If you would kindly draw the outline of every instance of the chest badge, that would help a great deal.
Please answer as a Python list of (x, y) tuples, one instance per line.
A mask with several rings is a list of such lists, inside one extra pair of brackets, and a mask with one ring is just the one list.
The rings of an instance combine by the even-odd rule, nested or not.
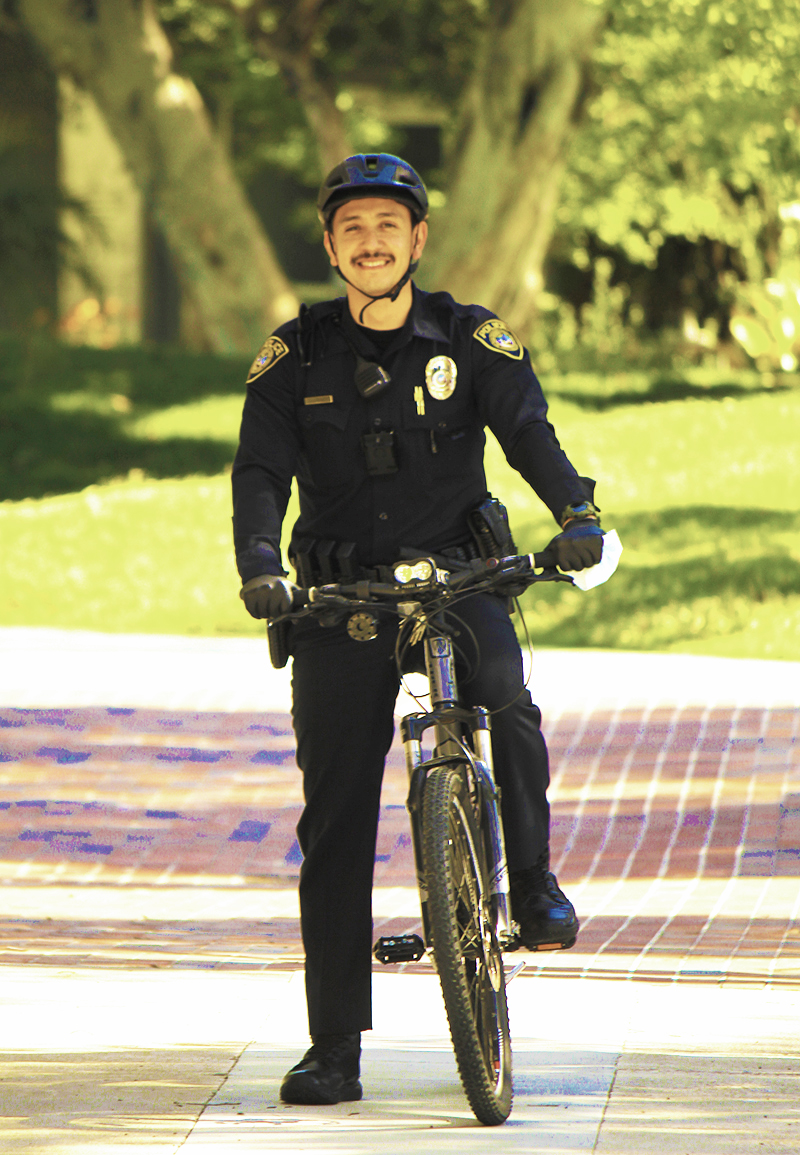
[(480, 325), (474, 334), (475, 339), (493, 351), (502, 353), (515, 360), (521, 360), (524, 352), (521, 343), (500, 318), (493, 318)]
[(456, 387), (457, 375), (457, 367), (454, 361), (448, 356), (438, 356), (431, 359), (426, 365), (425, 374), (426, 383), (429, 394), (436, 400), (446, 400), (452, 395)]
[(278, 337), (274, 335), (268, 338), (262, 346), (251, 367), (247, 379), (247, 384), (257, 379), (277, 362), (281, 358), (289, 352), (288, 346)]

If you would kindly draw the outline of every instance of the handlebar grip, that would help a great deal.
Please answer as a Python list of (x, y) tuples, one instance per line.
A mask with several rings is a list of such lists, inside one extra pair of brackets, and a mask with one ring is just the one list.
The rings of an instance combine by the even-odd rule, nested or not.
[(534, 565), (536, 569), (543, 568), (548, 569), (557, 567), (557, 558), (555, 552), (548, 548), (541, 552), (533, 554)]
[(294, 610), (306, 607), (309, 603), (309, 591), (305, 588), (296, 587), (292, 593), (292, 604), (291, 609)]

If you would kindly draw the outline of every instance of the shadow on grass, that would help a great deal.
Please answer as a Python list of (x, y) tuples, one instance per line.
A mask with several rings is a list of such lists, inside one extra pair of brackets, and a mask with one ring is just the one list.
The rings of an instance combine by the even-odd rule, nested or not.
[[(109, 350), (67, 346), (45, 339), (27, 341), (0, 335), (0, 500), (42, 496), (75, 491), (138, 469), (155, 478), (218, 474), (233, 458), (233, 447), (227, 441), (193, 437), (152, 440), (128, 435), (122, 426), (129, 409), (135, 406), (138, 415), (214, 395), (243, 394), (248, 361), (167, 349), (124, 348)], [(88, 400), (89, 404), (54, 408), (51, 399), (72, 394)]]
[[(593, 590), (587, 603), (583, 595), (567, 586), (526, 595), (523, 607), (532, 641), (541, 646), (653, 649), (703, 636), (719, 636), (746, 628), (756, 605), (800, 594), (800, 562), (786, 551), (773, 535), (800, 531), (800, 514), (765, 510), (699, 506), (638, 513), (613, 518), (627, 552), (611, 581)], [(671, 556), (690, 549), (696, 556), (680, 558)], [(647, 564), (633, 560), (633, 551), (637, 551)], [(539, 599), (539, 612), (532, 606)]]
[(15, 396), (40, 399), (58, 393), (87, 390), (101, 395), (110, 393), (125, 394), (134, 404), (161, 408), (191, 402), (210, 395), (244, 394), (244, 384), (250, 360), (167, 348), (120, 347), (106, 350), (83, 346), (69, 346), (43, 337), (23, 339), (0, 333), (0, 398)]
[(621, 389), (610, 392), (594, 392), (562, 388), (555, 382), (547, 388), (547, 393), (583, 409), (598, 412), (610, 410), (618, 407), (651, 403), (663, 403), (692, 399), (715, 400), (735, 399), (767, 393), (774, 394), (792, 391), (792, 385), (746, 386), (733, 381), (706, 386), (693, 384), (680, 377), (665, 376), (654, 379), (646, 389)]
[(171, 438), (157, 441), (129, 437), (121, 430), (119, 418), (89, 413), (57, 413), (40, 406), (24, 405), (6, 406), (0, 430), (0, 499), (17, 500), (76, 491), (98, 482), (125, 475), (132, 469), (139, 469), (149, 476), (159, 478), (218, 474), (233, 460), (233, 449), (229, 442), (197, 438)]
[(755, 541), (762, 540), (766, 535), (800, 529), (800, 512), (795, 513), (783, 510), (702, 505), (668, 507), (613, 516), (613, 523), (625, 537), (628, 546), (642, 546), (659, 538), (659, 546), (666, 539), (671, 544), (674, 538), (675, 547), (705, 543), (726, 554), (735, 548), (734, 541), (744, 534)]

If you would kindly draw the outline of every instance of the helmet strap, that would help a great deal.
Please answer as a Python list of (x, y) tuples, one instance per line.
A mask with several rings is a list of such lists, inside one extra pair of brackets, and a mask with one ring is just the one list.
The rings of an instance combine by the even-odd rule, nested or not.
[(363, 317), (367, 308), (377, 301), (388, 298), (392, 303), (396, 301), (404, 287), (417, 270), (419, 261), (411, 259), (405, 273), (392, 289), (383, 294), (376, 296), (370, 296), (351, 282), (342, 271), (339, 265), (334, 266), (336, 274), (347, 284), (363, 295), (370, 298), (361, 310), (359, 314), (358, 323), (363, 326)]
[[(418, 267), (418, 262), (411, 261), (404, 275), (390, 291), (378, 296), (370, 296), (368, 300), (359, 313), (359, 324), (363, 325), (363, 317), (367, 308), (377, 301), (384, 299), (389, 299), (392, 303), (396, 301), (405, 285), (406, 285)], [(369, 296), (355, 286), (340, 273), (345, 281), (364, 295)]]
[(370, 297), (360, 311), (358, 321), (359, 325), (363, 325), (363, 317), (367, 308), (377, 301), (387, 298), (393, 302), (397, 300), (403, 288), (414, 274), (418, 266), (418, 261), (412, 261), (403, 276), (392, 289), (381, 295), (373, 296), (365, 293), (351, 282), (341, 270), (339, 266), (335, 266), (336, 273), (339, 277), (363, 296)]

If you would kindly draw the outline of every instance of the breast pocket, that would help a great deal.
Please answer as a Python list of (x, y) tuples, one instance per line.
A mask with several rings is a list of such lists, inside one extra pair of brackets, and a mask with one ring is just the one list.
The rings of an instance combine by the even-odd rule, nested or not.
[(299, 422), (302, 432), (309, 473), (314, 484), (326, 489), (352, 484), (363, 472), (350, 422), (352, 408), (326, 404), (304, 406), (299, 415)]
[(467, 473), (476, 467), (480, 468), (485, 440), (480, 420), (473, 406), (467, 402), (453, 400), (439, 401), (426, 397), (423, 414), (414, 402), (409, 402), (404, 409), (403, 427), (416, 443), (417, 453), (421, 454), (432, 477), (450, 477)]

